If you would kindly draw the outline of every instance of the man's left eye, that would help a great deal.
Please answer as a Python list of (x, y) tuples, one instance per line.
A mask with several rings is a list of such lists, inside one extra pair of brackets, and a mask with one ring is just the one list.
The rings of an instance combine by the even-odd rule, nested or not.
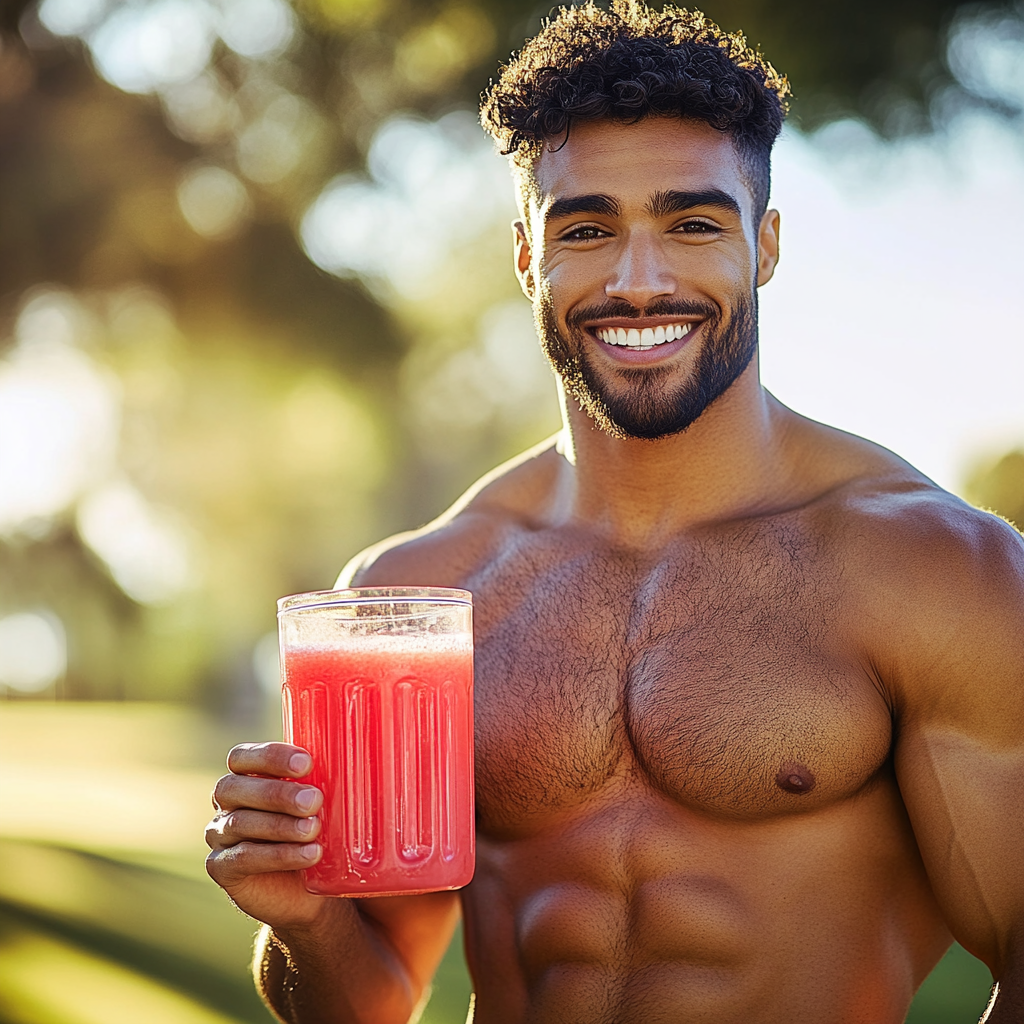
[(716, 233), (720, 230), (718, 226), (707, 222), (697, 221), (688, 221), (680, 225), (676, 230), (686, 234), (707, 234)]

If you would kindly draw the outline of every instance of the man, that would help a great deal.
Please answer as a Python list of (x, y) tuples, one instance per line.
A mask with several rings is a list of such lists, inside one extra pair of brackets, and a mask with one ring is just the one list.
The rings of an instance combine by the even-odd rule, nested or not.
[[(610, 13), (591, 6), (561, 11), (505, 70), (484, 103), (484, 123), (511, 156), (522, 208), (515, 232), (516, 268), (562, 391), (565, 427), (558, 437), (488, 476), (438, 522), (370, 549), (345, 571), (338, 584), (468, 587), (476, 599), (478, 861), (475, 879), (463, 892), (359, 901), (310, 896), (295, 871), (317, 860), (319, 792), (293, 781), (308, 771), (309, 755), (285, 744), (247, 744), (232, 750), (210, 831), (209, 871), (243, 910), (267, 924), (257, 951), (257, 981), (275, 1012), (287, 1022), (408, 1022), (421, 1002), (462, 910), (478, 1024), (672, 1022), (730, 1024), (895, 1024), (954, 937), (989, 966), (999, 986), (989, 1021), (1024, 1022), (1024, 542), (1008, 525), (949, 496), (888, 450), (793, 414), (759, 385), (755, 288), (770, 281), (778, 258), (779, 214), (767, 209), (770, 148), (781, 126), (786, 85), (761, 58), (696, 15), (618, 2)], [(869, 300), (849, 312), (874, 331)]]

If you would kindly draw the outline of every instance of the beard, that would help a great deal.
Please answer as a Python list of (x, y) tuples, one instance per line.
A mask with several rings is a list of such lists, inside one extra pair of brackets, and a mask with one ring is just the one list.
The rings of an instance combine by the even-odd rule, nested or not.
[[(740, 296), (726, 317), (720, 308), (709, 303), (661, 301), (641, 310), (621, 300), (575, 310), (567, 319), (568, 338), (559, 329), (549, 293), (542, 293), (535, 310), (535, 320), (544, 352), (568, 394), (605, 431), (615, 437), (653, 440), (681, 433), (694, 423), (714, 401), (723, 395), (748, 366), (758, 346), (757, 297), (753, 290), (749, 296)], [(581, 325), (586, 322), (606, 318), (637, 318), (643, 316), (703, 317), (704, 342), (691, 375), (684, 380), (675, 380), (672, 366), (621, 368), (604, 375), (595, 367), (588, 345), (594, 342)]]

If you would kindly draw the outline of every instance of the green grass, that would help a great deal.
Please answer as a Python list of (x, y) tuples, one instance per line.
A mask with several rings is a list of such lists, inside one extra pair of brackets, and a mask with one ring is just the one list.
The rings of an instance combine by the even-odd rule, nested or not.
[(992, 984), (990, 972), (984, 965), (955, 943), (919, 990), (906, 1020), (906, 1024), (976, 1024), (987, 1005)]

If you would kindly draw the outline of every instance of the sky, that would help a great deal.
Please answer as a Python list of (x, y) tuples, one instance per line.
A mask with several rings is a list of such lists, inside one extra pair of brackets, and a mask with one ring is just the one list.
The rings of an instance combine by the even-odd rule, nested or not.
[(857, 124), (836, 125), (814, 138), (789, 131), (780, 141), (775, 153), (772, 205), (780, 210), (782, 257), (774, 280), (761, 290), (762, 379), (771, 392), (797, 411), (874, 440), (897, 452), (943, 486), (957, 488), (971, 460), (1024, 444), (1024, 248), (1024, 143), (1019, 124), (978, 113), (962, 117), (940, 136), (885, 145)]

